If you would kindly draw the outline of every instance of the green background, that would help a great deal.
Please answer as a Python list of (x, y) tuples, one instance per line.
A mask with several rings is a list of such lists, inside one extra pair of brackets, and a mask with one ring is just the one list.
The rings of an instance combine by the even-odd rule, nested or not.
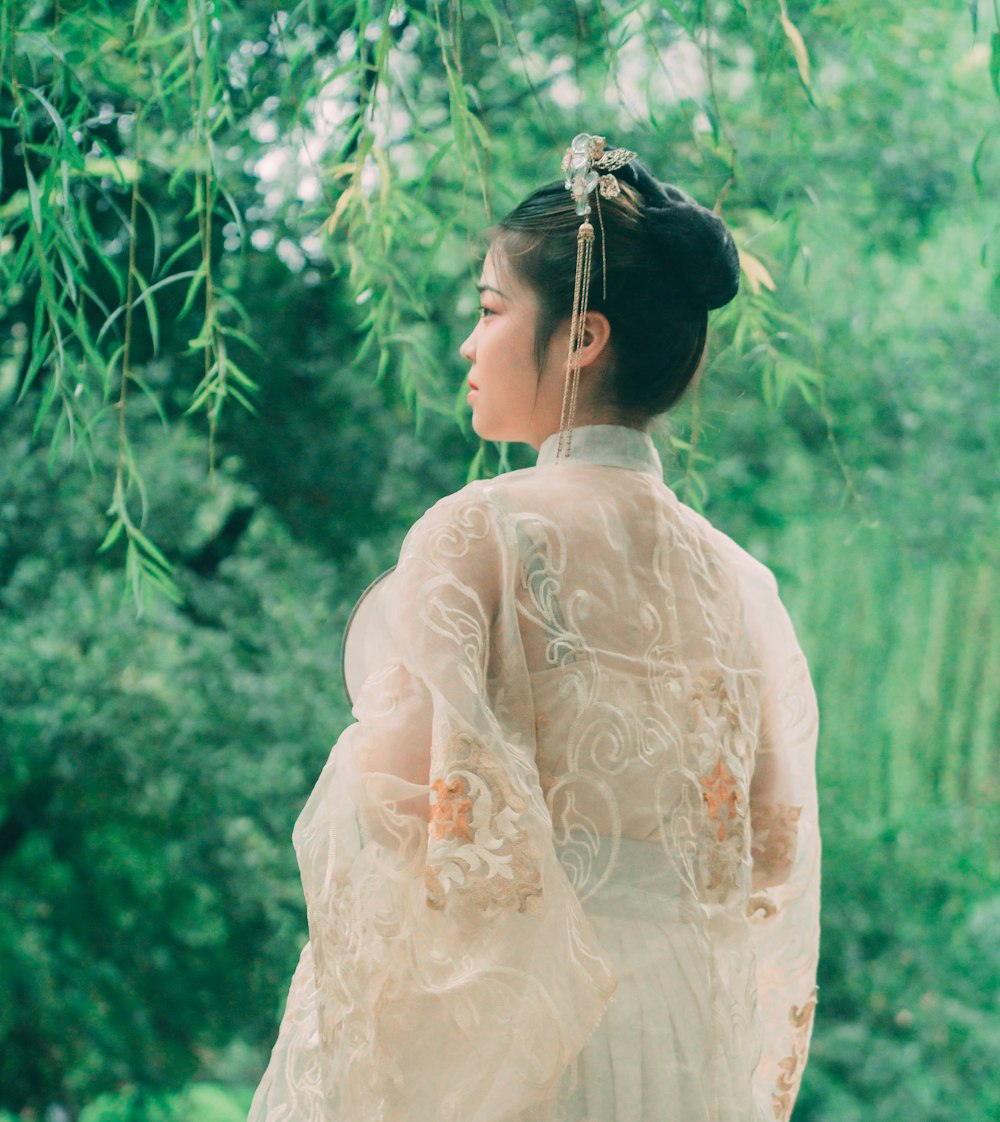
[(1000, 32), (993, 4), (839, 0), (536, 4), (213, 3), (208, 0), (45, 5), (4, 0), (0, 51), (0, 1107), (28, 1120), (60, 1104), (71, 1119), (241, 1119), (267, 1056), (306, 924), (290, 839), (292, 824), (349, 713), (340, 681), (340, 633), (357, 593), (394, 558), (412, 520), (471, 476), (531, 462), (524, 449), (481, 447), (469, 432), (458, 346), (473, 324), (484, 229), (531, 187), (552, 177), (574, 131), (603, 131), (728, 219), (745, 259), (741, 296), (713, 319), (708, 364), (698, 387), (656, 433), (675, 490), (775, 570), (812, 668), (822, 710), (819, 766), (825, 850), (820, 1005), (795, 1122), (991, 1122), (1000, 1116), (1000, 579), (997, 575), (1000, 106)]

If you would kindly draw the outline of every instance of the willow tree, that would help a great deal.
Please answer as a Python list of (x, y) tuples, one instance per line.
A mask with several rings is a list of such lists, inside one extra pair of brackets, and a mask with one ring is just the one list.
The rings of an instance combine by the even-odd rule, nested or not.
[[(130, 441), (130, 407), (136, 395), (148, 395), (169, 420), (182, 407), (203, 422), (211, 461), (221, 412), (231, 404), (253, 410), (258, 324), (248, 323), (232, 264), (248, 241), (273, 248), (293, 267), (348, 276), (359, 311), (355, 363), (396, 384), (415, 410), (449, 408), (438, 327), (475, 252), (476, 233), (524, 187), (553, 175), (564, 140), (580, 127), (618, 135), (727, 216), (740, 242), (746, 296), (716, 320), (719, 348), (754, 371), (773, 401), (793, 386), (815, 402), (822, 375), (788, 339), (802, 331), (782, 307), (781, 281), (801, 250), (795, 236), (797, 214), (810, 195), (825, 107), (809, 45), (849, 44), (877, 66), (879, 37), (892, 34), (920, 5), (729, 0), (661, 0), (540, 6), (467, 0), (421, 4), (308, 0), (293, 6), (201, 0), (59, 3), (4, 0), (0, 44), (0, 119), (4, 176), (0, 185), (0, 391), (36, 412), (37, 429), (59, 457), (113, 447), (105, 549), (124, 539), (127, 569), (138, 593), (145, 577), (169, 591), (169, 565), (147, 529), (144, 472)], [(773, 133), (770, 165), (750, 179), (741, 165), (748, 129)], [(972, 169), (982, 182), (997, 140), (995, 125), (982, 138)], [(937, 29), (971, 8), (975, 33), (979, 4), (939, 14)], [(991, 76), (997, 90), (1000, 47), (993, 31)], [(164, 384), (147, 377), (151, 360), (169, 368)]]
[[(8, 1106), (78, 1105), (123, 1082), (170, 1087), (191, 1075), (200, 1050), (239, 1034), (269, 1042), (274, 999), (296, 936), (288, 899), (299, 894), (281, 847), (314, 762), (306, 748), (341, 718), (323, 688), (337, 673), (325, 623), (306, 596), (341, 575), (268, 542), (274, 519), (240, 557), (222, 609), (193, 597), (156, 633), (121, 630), (90, 572), (60, 577), (59, 531), (126, 563), (134, 588), (171, 587), (170, 564), (208, 576), (257, 514), (232, 499), (224, 540), (184, 542), (190, 508), (163, 510), (184, 489), (220, 490), (255, 489), (304, 450), (279, 447), (249, 484), (226, 461), (255, 423), (267, 439), (303, 392), (283, 365), (276, 385), (274, 339), (305, 352), (318, 334), (336, 378), (344, 409), (320, 419), (357, 433), (375, 387), (432, 428), (456, 411), (458, 325), (470, 315), (482, 230), (531, 185), (557, 177), (562, 148), (576, 130), (603, 131), (724, 214), (736, 232), (744, 263), (743, 294), (713, 321), (712, 369), (674, 430), (692, 494), (719, 400), (741, 394), (748, 453), (763, 444), (757, 424), (765, 407), (827, 444), (825, 339), (811, 340), (800, 292), (809, 276), (828, 286), (849, 274), (838, 343), (857, 332), (855, 303), (879, 301), (878, 253), (899, 251), (898, 278), (912, 233), (965, 202), (961, 182), (996, 185), (997, 13), (985, 5), (846, 0), (576, 3), (274, 4), (167, 0), (46, 4), (4, 0), (0, 36), (0, 394), (5, 440), (0, 443), (0, 583), (6, 640), (0, 651), (0, 959), (15, 966), (0, 972), (0, 1089)], [(858, 238), (838, 260), (820, 261), (811, 231), (831, 213), (831, 199), (851, 212)], [(157, 412), (171, 435), (199, 431), (205, 465), (176, 480), (164, 466), (178, 445), (148, 439)], [(14, 438), (28, 418), (64, 484), (57, 503)], [(23, 542), (9, 564), (11, 490), (23, 519), (62, 524)], [(324, 550), (370, 512), (331, 520)], [(101, 490), (107, 519), (99, 528), (82, 489)], [(232, 585), (269, 606), (265, 627)], [(472, 470), (492, 470), (494, 451), (481, 448)], [(830, 618), (846, 617), (832, 575)], [(862, 423), (851, 453), (877, 439)], [(849, 354), (860, 365), (868, 342), (859, 339)], [(942, 289), (963, 272), (941, 270)]]
[[(740, 181), (736, 118), (746, 125), (752, 113), (781, 115), (800, 142), (813, 109), (809, 52), (787, 5), (721, 2), (518, 6), (485, 1), (419, 4), (308, 2), (276, 10), (271, 4), (192, 0), (42, 4), (4, 0), (0, 55), (3, 180), (0, 186), (0, 318), (3, 341), (0, 389), (36, 414), (38, 437), (51, 442), (54, 455), (99, 459), (94, 450), (113, 448), (105, 549), (122, 548), (137, 593), (146, 577), (169, 591), (169, 566), (146, 523), (145, 474), (130, 440), (130, 410), (137, 394), (151, 398), (169, 421), (182, 409), (202, 419), (211, 461), (220, 415), (229, 406), (253, 409), (258, 325), (249, 323), (232, 276), (243, 245), (271, 246), (292, 266), (348, 277), (358, 309), (356, 362), (377, 378), (392, 378), (415, 411), (453, 407), (443, 383), (438, 326), (475, 254), (475, 234), (528, 183), (553, 176), (565, 138), (581, 126), (619, 134), (726, 214), (740, 234), (749, 295), (725, 321), (724, 337), (742, 353), (754, 352), (760, 376), (777, 397), (788, 383), (815, 389), (819, 376), (775, 343), (781, 316), (773, 270), (747, 248), (761, 204)], [(783, 220), (800, 185), (791, 171), (766, 204)], [(153, 360), (167, 378), (148, 377)]]

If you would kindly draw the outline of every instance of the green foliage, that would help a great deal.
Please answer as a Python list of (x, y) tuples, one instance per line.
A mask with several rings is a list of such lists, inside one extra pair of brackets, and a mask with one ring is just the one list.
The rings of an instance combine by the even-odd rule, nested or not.
[[(170, 565), (148, 516), (150, 484), (129, 438), (137, 390), (172, 424), (183, 409), (205, 419), (211, 464), (226, 402), (255, 410), (268, 335), (247, 305), (245, 257), (251, 245), (275, 247), (289, 267), (319, 280), (326, 250), (351, 291), (346, 348), (365, 376), (392, 382), (417, 417), (454, 408), (453, 308), (473, 269), (484, 223), (522, 196), (526, 185), (555, 175), (560, 146), (579, 127), (583, 108), (603, 105), (602, 129), (623, 136), (652, 163), (724, 209), (740, 240), (748, 295), (717, 319), (721, 368), (759, 379), (767, 403), (780, 406), (795, 389), (815, 408), (823, 395), (823, 364), (809, 350), (810, 329), (796, 311), (789, 269), (809, 248), (801, 229), (813, 206), (849, 206), (871, 238), (896, 251), (927, 231), (937, 214), (958, 202), (970, 163), (981, 188), (996, 179), (990, 156), (996, 109), (984, 99), (997, 52), (976, 53), (916, 84), (910, 78), (940, 46), (967, 35), (953, 12), (935, 5), (802, 4), (686, 3), (514, 9), (483, 0), (458, 5), (303, 3), (284, 9), (214, 0), (145, 0), (123, 7), (106, 2), (58, 10), (52, 23), (32, 4), (5, 4), (0, 32), (0, 276), (0, 319), (11, 335), (0, 361), (0, 385), (31, 406), (54, 446), (114, 446), (105, 546), (124, 540), (126, 571), (140, 604), (146, 582), (176, 598)], [(697, 431), (678, 448), (691, 450), (685, 473), (693, 498), (707, 494)]]
[[(117, 574), (86, 563), (99, 506), (64, 480), (62, 492), (31, 484), (43, 479), (21, 445), (5, 450), (6, 562), (17, 562), (3, 589), (4, 640), (0, 647), (0, 743), (0, 942), (6, 967), (0, 980), (0, 1085), (5, 1103), (15, 1107), (57, 1099), (75, 1107), (128, 1081), (150, 1088), (177, 1087), (197, 1069), (197, 1049), (226, 1043), (235, 1032), (265, 1035), (294, 958), (302, 911), (289, 839), (293, 818), (315, 776), (332, 731), (345, 721), (335, 630), (344, 600), (333, 573), (260, 514), (211, 587), (196, 572), (206, 555), (196, 528), (215, 519), (185, 492), (183, 474), (173, 488), (176, 521), (192, 536), (183, 607), (162, 606), (142, 623), (123, 604)], [(176, 469), (193, 451), (175, 444), (162, 452)], [(68, 505), (77, 517), (63, 522), (51, 514)]]
[[(178, 603), (155, 602), (140, 622), (122, 598), (115, 552), (96, 554), (102, 531), (100, 481), (60, 464), (46, 472), (45, 431), (34, 437), (28, 413), (9, 410), (0, 455), (0, 697), (0, 940), (7, 969), (0, 980), (0, 1103), (18, 1107), (61, 1101), (75, 1111), (96, 1095), (133, 1082), (140, 1089), (129, 1109), (141, 1118), (237, 1034), (260, 1046), (267, 1043), (301, 942), (302, 906), (290, 837), (292, 824), (347, 713), (340, 678), (340, 631), (356, 592), (395, 558), (404, 529), (440, 494), (461, 484), (467, 452), (460, 439), (448, 455), (449, 433), (429, 431), (439, 450), (432, 456), (371, 382), (359, 393), (349, 367), (329, 373), (327, 355), (336, 337), (324, 329), (295, 353), (304, 322), (323, 324), (328, 293), (297, 284), (262, 258), (253, 293), (264, 308), (278, 296), (260, 398), (274, 406), (268, 431), (239, 414), (221, 424), (215, 488), (206, 494), (200, 437), (183, 418), (165, 430), (152, 407), (134, 411), (132, 441), (158, 485), (150, 506), (179, 589)], [(99, 468), (115, 449), (94, 445)]]
[[(6, 1102), (31, 1102), (42, 1088), (71, 1105), (132, 1078), (151, 1086), (176, 1086), (195, 1070), (194, 1044), (219, 1044), (267, 1014), (291, 965), (287, 948), (300, 911), (288, 841), (292, 817), (318, 767), (318, 731), (338, 724), (335, 651), (308, 642), (305, 656), (289, 641), (315, 620), (290, 618), (280, 590), (262, 582), (275, 635), (258, 613), (253, 636), (228, 627), (211, 643), (203, 633), (192, 649), (190, 623), (140, 630), (123, 620), (116, 580), (110, 573), (90, 588), (71, 576), (44, 602), (25, 573), (8, 594), (9, 610), (24, 596), (33, 608), (23, 621), (8, 611), (9, 641), (1, 668), (5, 698), (3, 741), (16, 750), (3, 769), (0, 797), (5, 808), (2, 945), (6, 968), (0, 991), (4, 1043), (0, 1076)], [(242, 749), (246, 742), (261, 746), (251, 755)]]
[(805, 520), (773, 537), (767, 550), (758, 549), (783, 577), (782, 590), (795, 619), (822, 704), (824, 750), (819, 755), (819, 776), (830, 806), (866, 822), (905, 823), (937, 807), (964, 806), (983, 812), (1000, 804), (1000, 697), (993, 686), (1000, 674), (1000, 599), (995, 562), (982, 555), (929, 562), (921, 553), (885, 530), (854, 527), (842, 518)]
[[(577, 128), (580, 105), (604, 103), (606, 123), (652, 160), (669, 151), (672, 175), (699, 183), (707, 202), (726, 199), (737, 228), (746, 207), (731, 130), (748, 84), (792, 115), (807, 108), (812, 80), (797, 17), (782, 4), (777, 34), (774, 13), (744, 5), (667, 4), (642, 20), (633, 4), (519, 11), (484, 0), (462, 5), (303, 3), (285, 10), (213, 0), (145, 0), (123, 7), (105, 2), (58, 10), (53, 23), (31, 4), (6, 4), (0, 44), (0, 134), (5, 160), (0, 192), (0, 319), (13, 328), (4, 361), (12, 393), (32, 404), (39, 426), (53, 413), (59, 420), (46, 430), (55, 446), (111, 441), (116, 450), (105, 543), (126, 540), (127, 571), (140, 601), (146, 581), (176, 597), (168, 560), (147, 526), (148, 479), (129, 438), (136, 391), (149, 396), (170, 422), (180, 405), (206, 420), (212, 462), (224, 405), (233, 400), (252, 410), (266, 336), (249, 313), (238, 283), (249, 238), (277, 248), (294, 269), (322, 260), (321, 228), (327, 232), (334, 268), (345, 273), (357, 306), (351, 349), (370, 377), (391, 379), (420, 421), (426, 411), (452, 411), (453, 393), (444, 377), (450, 323), (441, 313), (469, 281), (484, 222), (523, 193), (525, 184), (556, 175), (561, 145)], [(771, 351), (762, 373), (769, 385), (808, 384), (816, 374), (768, 344), (774, 321), (748, 310), (755, 324), (736, 339)], [(158, 356), (170, 366), (169, 385), (157, 384), (148, 367)], [(649, 121), (637, 117), (632, 100), (638, 88), (650, 102)], [(516, 137), (518, 160), (497, 159), (499, 144)], [(110, 432), (102, 420), (110, 406), (117, 422)]]
[[(127, 1088), (113, 1094), (99, 1096), (82, 1111), (79, 1122), (137, 1122), (141, 1119), (151, 1122), (242, 1122), (246, 1117), (253, 1089), (237, 1089), (213, 1083), (195, 1082), (178, 1094), (145, 1094), (134, 1088)], [(15, 1116), (0, 1111), (0, 1122), (16, 1122)]]
[(995, 935), (1000, 915), (1000, 838), (995, 810), (983, 815), (961, 806), (906, 817), (901, 825), (881, 829), (831, 806), (826, 830), (823, 935), (820, 974), (820, 1004), (807, 1079), (795, 1115), (797, 1122), (894, 1122), (902, 1117), (929, 1122), (990, 1122), (1000, 1114), (1000, 1084), (995, 1061), (1000, 1038), (1000, 952)]
[[(797, 1119), (993, 1119), (999, 965), (987, 934), (996, 923), (997, 673), (995, 466), (1000, 458), (995, 366), (997, 116), (995, 10), (971, 6), (853, 0), (575, 5), (308, 3), (137, 2), (1, 7), (0, 51), (0, 956), (0, 1104), (16, 1109), (61, 1101), (82, 1118), (234, 1115), (199, 1084), (177, 1099), (176, 1087), (207, 1074), (242, 1083), (257, 1078), (304, 931), (290, 827), (347, 713), (339, 687), (339, 632), (356, 593), (394, 558), (406, 526), (468, 474), (530, 462), (523, 449), (475, 449), (455, 420), (482, 228), (536, 183), (556, 176), (560, 149), (574, 131), (601, 127), (727, 216), (745, 263), (741, 297), (717, 317), (706, 376), (665, 432), (670, 482), (777, 571), (815, 672), (822, 714), (821, 771), (826, 843), (824, 962), (815, 1047)], [(142, 600), (151, 579), (175, 598), (153, 597), (139, 622), (120, 591), (125, 565)], [(222, 1059), (235, 1038), (241, 1062)]]

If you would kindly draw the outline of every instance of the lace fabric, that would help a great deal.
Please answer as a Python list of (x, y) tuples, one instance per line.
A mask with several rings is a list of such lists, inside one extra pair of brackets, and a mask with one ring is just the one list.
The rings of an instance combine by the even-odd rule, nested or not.
[(536, 467), (473, 484), (437, 504), (409, 531), (396, 569), (376, 588), (377, 610), (357, 614), (380, 634), (359, 637), (354, 656), (365, 661), (352, 724), (341, 736), (294, 830), (310, 928), (269, 1065), (250, 1110), (250, 1122), (653, 1122), (669, 1116), (692, 1122), (767, 1122), (789, 1118), (807, 1055), (818, 948), (819, 840), (814, 773), (817, 715), (808, 671), (770, 572), (672, 495), (647, 434), (614, 425), (576, 429), (571, 460), (554, 463), (554, 442), (543, 444)]

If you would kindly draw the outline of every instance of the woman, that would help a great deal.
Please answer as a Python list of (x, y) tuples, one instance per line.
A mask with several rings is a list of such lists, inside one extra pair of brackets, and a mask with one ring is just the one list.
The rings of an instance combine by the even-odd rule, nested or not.
[(689, 385), (703, 353), (708, 309), (732, 299), (739, 263), (726, 226), (675, 188), (661, 186), (631, 154), (583, 133), (566, 156), (567, 180), (530, 195), (494, 232), (481, 277), (481, 319), (465, 343), (474, 429), (486, 439), (523, 441), (539, 449), (537, 467), (472, 484), (435, 505), (408, 533), (397, 567), (366, 604), (366, 625), (351, 643), (366, 663), (351, 725), (338, 743), (294, 830), (311, 928), (270, 1064), (250, 1111), (251, 1122), (758, 1122), (789, 1118), (805, 1061), (815, 997), (819, 850), (814, 771), (816, 708), (808, 672), (770, 573), (671, 494), (646, 427)]

